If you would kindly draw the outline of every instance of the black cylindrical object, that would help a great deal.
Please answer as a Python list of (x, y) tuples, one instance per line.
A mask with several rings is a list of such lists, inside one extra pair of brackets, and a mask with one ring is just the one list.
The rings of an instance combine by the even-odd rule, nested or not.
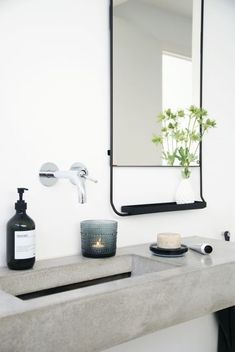
[(33, 220), (26, 214), (27, 204), (23, 199), (23, 194), (26, 188), (18, 188), (19, 200), (15, 204), (16, 214), (8, 221), (7, 226), (7, 264), (10, 269), (17, 270), (21, 270), (28, 269), (32, 268), (35, 262), (35, 224)]

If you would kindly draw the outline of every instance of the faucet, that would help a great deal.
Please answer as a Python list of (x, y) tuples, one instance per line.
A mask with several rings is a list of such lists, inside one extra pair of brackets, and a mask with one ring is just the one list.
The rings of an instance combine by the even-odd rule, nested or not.
[(42, 165), (39, 173), (39, 177), (42, 184), (47, 187), (52, 186), (56, 183), (58, 179), (62, 178), (65, 179), (69, 179), (72, 184), (77, 186), (78, 194), (78, 202), (82, 204), (86, 203), (86, 196), (85, 181), (88, 180), (97, 183), (98, 181), (92, 178), (88, 177), (88, 171), (86, 167), (81, 163), (74, 163), (68, 171), (63, 171), (59, 170), (57, 166), (53, 163), (48, 162)]

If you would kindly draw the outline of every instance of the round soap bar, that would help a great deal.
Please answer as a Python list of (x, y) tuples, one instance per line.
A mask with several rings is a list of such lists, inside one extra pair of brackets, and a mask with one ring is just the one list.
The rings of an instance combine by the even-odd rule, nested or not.
[(181, 247), (181, 235), (176, 233), (159, 233), (157, 236), (157, 245), (159, 248), (172, 249), (176, 249)]

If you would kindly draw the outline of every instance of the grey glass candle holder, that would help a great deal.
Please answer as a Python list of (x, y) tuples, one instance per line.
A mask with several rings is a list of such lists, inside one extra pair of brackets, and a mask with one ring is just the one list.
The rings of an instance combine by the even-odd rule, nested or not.
[(81, 227), (81, 241), (82, 255), (86, 257), (95, 258), (100, 258), (111, 257), (116, 254), (117, 227), (117, 221), (113, 220), (85, 220), (80, 223)]

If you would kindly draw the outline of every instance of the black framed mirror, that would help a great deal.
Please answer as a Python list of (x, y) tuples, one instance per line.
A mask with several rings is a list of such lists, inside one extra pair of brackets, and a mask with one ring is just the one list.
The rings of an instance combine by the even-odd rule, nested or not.
[[(205, 208), (206, 204), (202, 191), (202, 150), (200, 142), (195, 161), (191, 166), (198, 186), (198, 197), (194, 202), (185, 204), (177, 204), (168, 193), (165, 202), (163, 192), (158, 196), (157, 194), (143, 200), (135, 196), (134, 188), (144, 192), (148, 183), (155, 182), (158, 178), (156, 170), (161, 174), (160, 178), (166, 180), (165, 189), (171, 188), (172, 175), (180, 168), (177, 161), (170, 167), (162, 157), (161, 147), (157, 148), (152, 142), (152, 136), (156, 133), (161, 133), (162, 125), (155, 117), (168, 108), (176, 109), (189, 106), (193, 104), (202, 107), (203, 54), (203, 29), (204, 1), (184, 0), (177, 1), (171, 0), (110, 0), (110, 55), (111, 111), (110, 171), (110, 199), (111, 205), (116, 214), (123, 216), (157, 212)], [(133, 186), (133, 191), (129, 198), (122, 198), (115, 196), (125, 190), (129, 191)], [(163, 191), (164, 182), (158, 186)], [(155, 176), (147, 177), (151, 172)], [(132, 182), (138, 178), (139, 182)], [(156, 203), (156, 198), (161, 201)]]

